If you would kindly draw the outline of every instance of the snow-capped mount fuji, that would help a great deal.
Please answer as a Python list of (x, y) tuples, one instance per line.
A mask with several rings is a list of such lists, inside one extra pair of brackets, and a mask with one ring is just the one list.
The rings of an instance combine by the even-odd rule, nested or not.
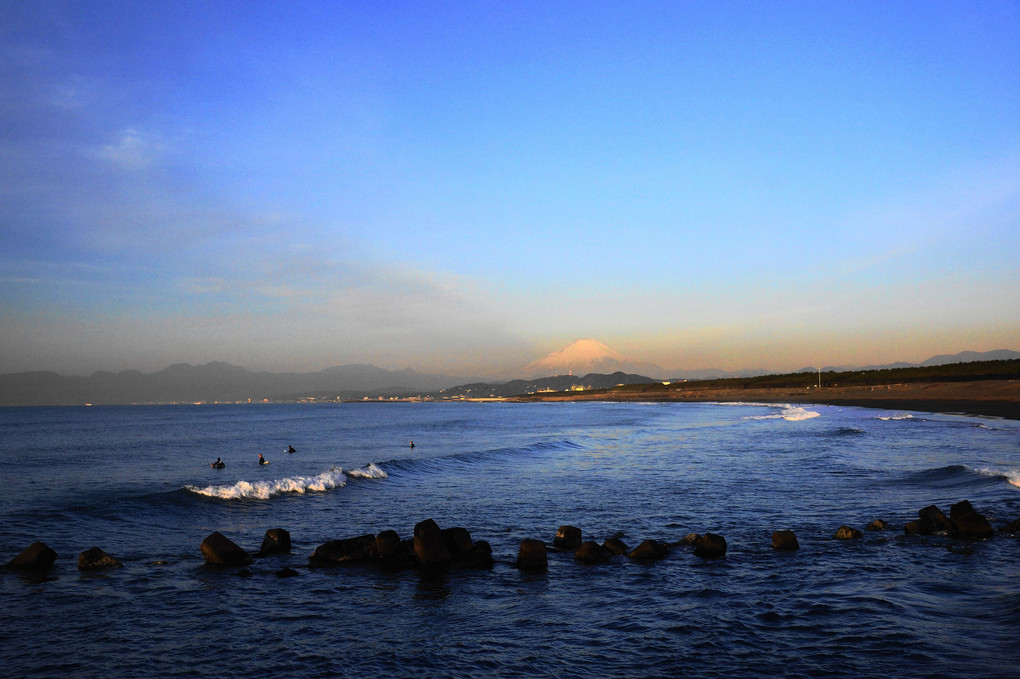
[(579, 339), (549, 354), (543, 358), (526, 365), (521, 372), (528, 376), (546, 376), (566, 374), (570, 373), (581, 376), (591, 373), (600, 373), (607, 374), (615, 372), (637, 373), (655, 378), (666, 373), (662, 368), (654, 364), (634, 361), (593, 339)]

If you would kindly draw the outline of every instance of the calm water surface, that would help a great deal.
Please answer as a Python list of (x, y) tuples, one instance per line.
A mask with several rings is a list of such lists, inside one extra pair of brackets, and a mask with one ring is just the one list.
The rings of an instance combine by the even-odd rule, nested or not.
[[(998, 527), (1020, 517), (1020, 422), (993, 419), (851, 408), (713, 404), (368, 404), (330, 406), (200, 406), (0, 409), (0, 563), (39, 539), (59, 553), (56, 567), (45, 577), (0, 573), (0, 663), (6, 676), (70, 677), (247, 676), (315, 677), (668, 676), (725, 677), (783, 676), (1020, 677), (1020, 540), (1012, 534), (977, 542), (902, 535), (902, 525), (927, 505), (969, 500)], [(431, 577), (361, 568), (307, 569), (308, 556), (327, 540), (393, 529), (406, 538), (425, 517), (491, 543), (496, 563), (491, 571), (459, 571)], [(619, 532), (632, 548), (647, 537), (674, 543), (688, 533), (719, 532), (730, 545), (725, 559), (705, 562), (678, 546), (661, 562), (641, 565), (620, 556), (601, 566), (577, 565), (570, 554), (551, 553), (548, 574), (521, 574), (512, 565), (522, 538), (551, 539), (564, 523), (600, 542)], [(198, 544), (215, 530), (254, 552), (267, 528), (289, 529), (294, 552), (255, 561), (250, 578), (204, 567)], [(76, 555), (98, 545), (126, 564), (121, 570), (80, 574)], [(861, 528), (878, 517), (896, 528), (847, 543), (831, 538), (841, 523)], [(802, 548), (793, 554), (772, 551), (770, 533), (780, 528), (796, 530)], [(274, 574), (287, 566), (299, 576), (282, 580)], [(221, 471), (208, 466), (218, 456), (227, 464)]]

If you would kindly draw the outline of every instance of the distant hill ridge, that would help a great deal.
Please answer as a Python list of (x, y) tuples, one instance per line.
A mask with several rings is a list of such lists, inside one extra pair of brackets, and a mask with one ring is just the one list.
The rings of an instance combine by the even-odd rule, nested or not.
[[(478, 383), (461, 385), (442, 391), (441, 396), (448, 398), (467, 398), (510, 397), (547, 391), (560, 392), (582, 387), (588, 389), (610, 389), (616, 386), (655, 383), (660, 381), (644, 375), (616, 372), (609, 375), (599, 374), (588, 374), (584, 376), (565, 375), (529, 380), (514, 380), (503, 383)], [(1004, 350), (985, 352), (963, 352), (959, 354), (935, 356), (920, 364), (898, 363), (879, 366), (842, 368), (822, 368), (823, 372), (866, 371), (902, 368), (918, 368), (974, 362), (1011, 360), (1020, 358), (1020, 352)], [(735, 378), (756, 378), (767, 379), (772, 373), (765, 371), (739, 371), (731, 372), (712, 370), (699, 370), (685, 373), (684, 377), (665, 380), (663, 384), (671, 382), (725, 380)], [(814, 372), (818, 369), (813, 367), (787, 374), (791, 375), (803, 372)]]
[(448, 399), (463, 398), (504, 398), (545, 391), (559, 392), (568, 391), (574, 388), (597, 389), (607, 389), (622, 385), (654, 383), (652, 378), (642, 375), (616, 372), (608, 375), (592, 373), (583, 376), (571, 375), (560, 375), (530, 380), (518, 379), (503, 383), (472, 383), (441, 390), (437, 396)]
[[(577, 386), (608, 388), (621, 384), (657, 382), (661, 373), (640, 371), (589, 371), (583, 376), (561, 375), (503, 382), (488, 382), (477, 378), (421, 374), (411, 369), (392, 371), (365, 364), (339, 366), (312, 373), (251, 372), (244, 368), (217, 361), (203, 365), (175, 364), (152, 374), (131, 370), (117, 372), (99, 371), (88, 377), (60, 375), (49, 370), (0, 375), (0, 406), (217, 402), (237, 402), (271, 400), (299, 400), (302, 396), (327, 394), (342, 398), (358, 398), (383, 395), (440, 393), (444, 396), (510, 396), (543, 389), (564, 390)], [(1020, 359), (1020, 352), (1009, 350), (985, 352), (964, 351), (957, 354), (934, 356), (919, 364), (903, 363), (861, 367), (822, 367), (823, 371), (866, 370), (905, 367), (924, 367), (975, 361)], [(670, 380), (745, 377), (768, 374), (765, 370), (751, 371), (696, 370), (679, 372)], [(815, 372), (817, 367), (806, 367), (801, 372)]]
[(428, 392), (471, 380), (465, 377), (420, 374), (411, 369), (391, 371), (369, 365), (346, 365), (310, 373), (251, 372), (244, 368), (221, 362), (211, 362), (204, 365), (175, 364), (152, 374), (131, 370), (114, 373), (101, 371), (87, 377), (63, 376), (53, 372), (43, 371), (0, 375), (0, 406), (158, 403), (237, 402), (288, 399), (296, 400), (303, 394), (331, 392), (340, 397), (351, 397), (369, 394)]
[[(877, 370), (916, 367), (928, 367), (967, 362), (1001, 360), (1010, 360), (1020, 358), (1020, 352), (1003, 349), (983, 352), (965, 351), (954, 354), (944, 354), (931, 357), (920, 363), (898, 362), (888, 364), (861, 366), (821, 366), (822, 371), (838, 372), (852, 370)], [(807, 366), (796, 372), (815, 372), (819, 367)]]

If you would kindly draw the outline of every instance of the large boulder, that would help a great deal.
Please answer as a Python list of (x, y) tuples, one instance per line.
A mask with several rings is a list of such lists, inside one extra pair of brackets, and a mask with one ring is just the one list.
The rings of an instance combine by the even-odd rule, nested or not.
[(916, 535), (947, 535), (955, 532), (955, 527), (951, 520), (935, 505), (931, 505), (918, 511), (919, 518), (904, 525), (904, 533)]
[(40, 540), (33, 543), (7, 564), (8, 567), (14, 570), (25, 571), (45, 571), (50, 569), (53, 565), (57, 557), (57, 553)]
[(907, 522), (904, 526), (904, 533), (908, 535), (928, 535), (932, 534), (931, 528), (927, 522), (921, 519), (917, 519)]
[(773, 549), (781, 551), (794, 551), (799, 549), (799, 543), (794, 532), (790, 530), (780, 530), (772, 533), (772, 538), (771, 542)]
[(519, 570), (533, 572), (545, 572), (548, 568), (548, 560), (547, 547), (545, 541), (534, 539), (524, 539), (520, 545), (516, 565)]
[(696, 546), (698, 542), (702, 536), (695, 533), (689, 533), (674, 544), (677, 546)]
[(376, 555), (381, 559), (386, 559), (395, 553), (399, 551), (403, 542), (395, 530), (387, 530), (380, 533), (375, 537), (374, 548)]
[(87, 571), (92, 570), (101, 570), (113, 568), (121, 568), (123, 564), (98, 547), (93, 547), (80, 553), (78, 557), (78, 569)]
[(919, 511), (920, 519), (926, 523), (929, 529), (929, 534), (951, 534), (955, 531), (955, 527), (952, 521), (935, 505), (931, 505)]
[(580, 529), (576, 527), (568, 525), (564, 525), (559, 528), (556, 534), (552, 545), (557, 549), (569, 551), (578, 549), (582, 543), (582, 533)]
[(441, 530), (444, 541), (450, 554), (451, 565), (455, 568), (480, 569), (488, 569), (493, 566), (492, 549), (490, 544), (485, 541), (473, 541), (468, 530), (462, 527), (454, 527)]
[(309, 559), (309, 566), (316, 567), (339, 565), (347, 565), (370, 562), (374, 559), (375, 555), (374, 549), (376, 537), (370, 534), (346, 539), (329, 541), (318, 546)]
[(420, 566), (424, 568), (438, 568), (449, 567), (451, 560), (451, 555), (443, 536), (442, 532), (436, 522), (431, 518), (420, 522), (414, 526), (413, 553)]
[(461, 554), (467, 553), (472, 548), (472, 540), (469, 531), (462, 527), (445, 528), (441, 531), (443, 538), (451, 557), (455, 559)]
[(214, 532), (202, 541), (200, 548), (207, 564), (211, 565), (232, 567), (249, 565), (253, 560), (250, 555), (229, 539), (218, 532)]
[(725, 556), (727, 549), (727, 544), (725, 538), (720, 535), (709, 533), (698, 536), (695, 544), (694, 555), (707, 559), (712, 559), (721, 558)]
[(417, 567), (417, 562), (413, 554), (413, 540), (402, 540), (394, 530), (387, 530), (378, 534), (375, 539), (373, 550), (374, 555), (378, 558), (382, 566), (393, 569), (412, 569)]
[(860, 530), (844, 525), (842, 525), (837, 530), (834, 535), (835, 538), (841, 540), (847, 540), (861, 538), (863, 534)]
[(467, 551), (457, 555), (453, 566), (460, 568), (485, 570), (493, 568), (493, 563), (492, 550), (491, 545), (486, 541), (480, 540), (473, 543)]
[(666, 557), (668, 553), (666, 546), (655, 540), (649, 539), (642, 542), (633, 550), (627, 554), (628, 558), (641, 561), (653, 561), (662, 559)]
[(261, 547), (259, 551), (259, 555), (263, 555), (285, 553), (290, 553), (292, 547), (290, 534), (287, 530), (280, 528), (275, 528), (266, 530)]
[(591, 564), (599, 564), (608, 562), (612, 556), (610, 552), (594, 541), (584, 541), (576, 550), (574, 554), (575, 560), (582, 563)]
[(620, 537), (614, 536), (604, 541), (602, 547), (615, 555), (624, 555), (631, 551), (629, 547), (624, 543)]
[(950, 519), (955, 528), (953, 533), (954, 537), (973, 539), (981, 539), (992, 537), (996, 532), (985, 517), (974, 509), (969, 501), (964, 500), (951, 506)]

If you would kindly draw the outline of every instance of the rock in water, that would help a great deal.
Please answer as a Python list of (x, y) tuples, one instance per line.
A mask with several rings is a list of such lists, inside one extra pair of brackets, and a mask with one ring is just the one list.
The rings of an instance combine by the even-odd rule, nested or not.
[(453, 559), (470, 551), (472, 546), (472, 540), (469, 531), (462, 527), (454, 527), (441, 530), (445, 544)]
[(931, 530), (927, 523), (921, 519), (916, 519), (904, 524), (904, 533), (910, 535), (931, 535)]
[(891, 526), (885, 521), (881, 519), (876, 519), (867, 525), (866, 528), (867, 531), (881, 531), (890, 529)]
[(928, 534), (951, 534), (955, 531), (955, 527), (950, 519), (935, 505), (931, 505), (919, 511), (920, 518), (926, 525), (928, 529)]
[(16, 557), (7, 564), (10, 569), (23, 571), (45, 571), (51, 568), (57, 557), (57, 553), (40, 540), (33, 543)]
[(253, 560), (245, 551), (233, 542), (218, 532), (214, 532), (202, 541), (200, 548), (207, 564), (232, 567), (249, 565)]
[(418, 564), (413, 553), (413, 540), (402, 540), (394, 530), (387, 530), (378, 534), (375, 539), (374, 552), (380, 563), (385, 568), (399, 570), (408, 570), (417, 568)]
[(969, 501), (964, 500), (951, 506), (950, 519), (955, 526), (954, 537), (973, 539), (981, 539), (992, 537), (995, 532), (988, 520), (974, 509)]
[(680, 540), (675, 543), (676, 545), (681, 546), (691, 546), (696, 545), (702, 536), (695, 533), (689, 533)]
[(535, 572), (545, 572), (548, 568), (548, 558), (546, 545), (543, 541), (535, 539), (526, 539), (521, 543), (516, 564), (517, 568), (522, 571)]
[(936, 505), (931, 505), (918, 511), (919, 518), (904, 525), (904, 533), (916, 535), (943, 535), (952, 534), (955, 530), (955, 526)]
[(370, 562), (375, 556), (374, 548), (376, 540), (375, 536), (369, 534), (341, 540), (332, 540), (318, 546), (309, 559), (309, 566), (316, 567)]
[(386, 530), (375, 536), (374, 549), (378, 558), (385, 560), (398, 551), (403, 542), (395, 530)]
[(574, 553), (575, 560), (587, 564), (599, 564), (608, 562), (611, 558), (612, 554), (597, 543), (593, 541), (586, 541), (581, 544)]
[(575, 550), (581, 546), (582, 542), (582, 534), (580, 529), (573, 526), (566, 525), (559, 528), (554, 539), (553, 546), (558, 549), (567, 550)]
[(290, 534), (287, 530), (280, 528), (274, 528), (266, 531), (260, 550), (259, 554), (263, 555), (281, 553), (289, 553), (291, 550), (291, 539)]
[(413, 549), (414, 555), (421, 567), (426, 568), (440, 568), (449, 566), (451, 559), (451, 555), (441, 530), (434, 520), (430, 518), (416, 524), (414, 528)]
[(721, 558), (725, 556), (727, 549), (727, 544), (725, 538), (720, 535), (707, 533), (699, 537), (695, 545), (694, 555), (708, 559)]
[(561, 526), (556, 532), (556, 537), (553, 538), (553, 545), (558, 550), (575, 550), (580, 546), (581, 540), (580, 529), (575, 526)]
[(473, 543), (470, 549), (466, 552), (459, 555), (455, 565), (461, 568), (485, 570), (493, 567), (492, 547), (487, 541), (480, 540)]
[(651, 561), (663, 559), (667, 556), (668, 552), (667, 548), (656, 540), (645, 540), (627, 555), (629, 559), (644, 561)]
[(794, 532), (789, 530), (773, 531), (772, 538), (772, 545), (773, 549), (783, 551), (794, 551), (799, 549), (799, 543)]
[(79, 554), (78, 559), (78, 570), (100, 570), (112, 568), (121, 568), (123, 564), (98, 547), (93, 547)]
[(624, 555), (631, 551), (629, 547), (618, 537), (612, 537), (605, 541), (602, 546), (614, 555)]
[(841, 525), (834, 534), (834, 538), (842, 540), (854, 539), (862, 537), (861, 531), (845, 525)]

